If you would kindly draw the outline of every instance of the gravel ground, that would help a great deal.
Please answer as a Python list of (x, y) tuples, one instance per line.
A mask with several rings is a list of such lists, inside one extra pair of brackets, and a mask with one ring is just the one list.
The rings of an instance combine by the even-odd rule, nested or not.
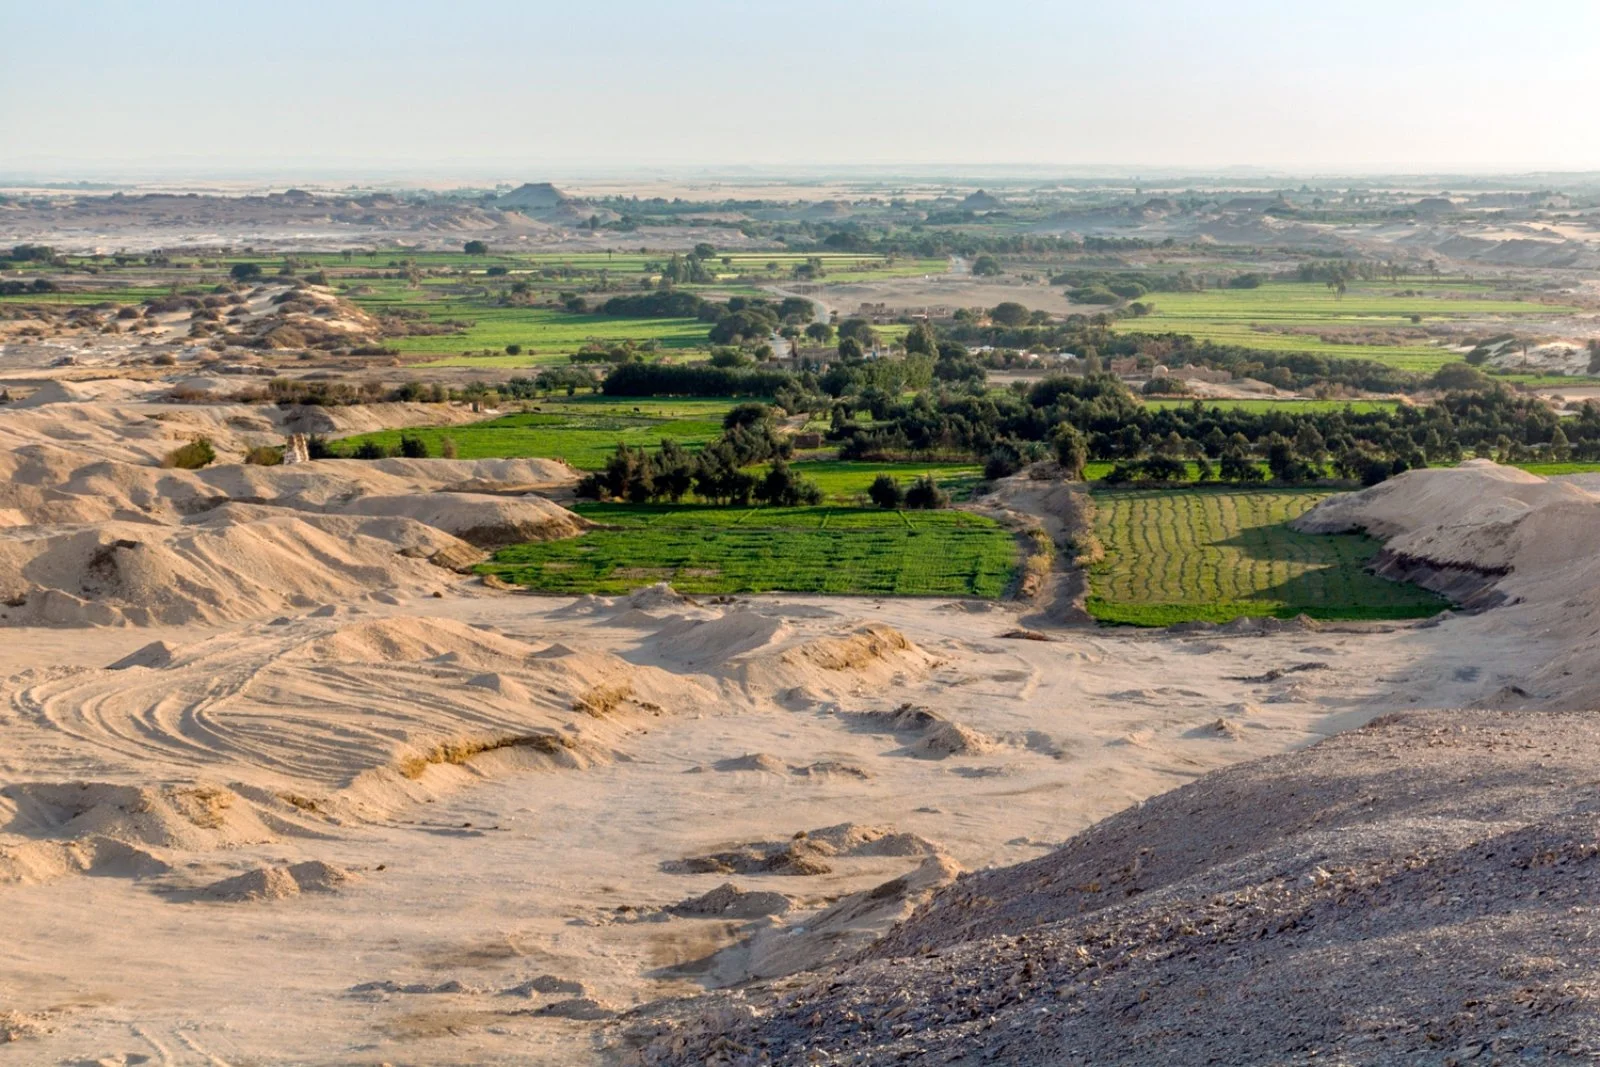
[(650, 1006), (623, 1021), (615, 1049), (636, 1064), (1403, 1064), (1595, 1062), (1600, 1050), (1600, 730), (1592, 713), (1460, 711), (1398, 714), (1299, 752), (1226, 769), (1107, 819), (1039, 861), (964, 876), (848, 966), (771, 986)]

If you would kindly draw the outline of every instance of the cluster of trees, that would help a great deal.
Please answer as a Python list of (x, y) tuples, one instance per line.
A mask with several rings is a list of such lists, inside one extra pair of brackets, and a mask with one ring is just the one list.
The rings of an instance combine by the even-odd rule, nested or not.
[(31, 281), (17, 280), (8, 280), (0, 281), (0, 295), (20, 295), (28, 293), (49, 293), (58, 291), (59, 287), (54, 281), (40, 277)]
[(799, 327), (812, 319), (815, 307), (811, 301), (798, 297), (789, 297), (779, 301), (770, 301), (764, 298), (733, 297), (725, 302), (708, 301), (694, 294), (667, 288), (639, 294), (612, 297), (595, 310), (608, 316), (637, 317), (695, 318), (711, 324), (710, 339), (713, 344), (757, 343), (789, 326)]
[(907, 508), (929, 510), (947, 507), (950, 502), (950, 495), (940, 488), (931, 475), (922, 475), (912, 481), (909, 486), (903, 486), (894, 478), (886, 473), (877, 475), (868, 488), (868, 497), (876, 507), (888, 510)]
[(1293, 483), (1335, 475), (1370, 483), (1411, 467), (1458, 460), (1471, 450), (1513, 459), (1537, 453), (1561, 458), (1600, 458), (1600, 406), (1587, 405), (1577, 418), (1561, 423), (1545, 402), (1497, 388), (1452, 392), (1425, 408), (1405, 405), (1360, 412), (1353, 409), (1258, 412), (1194, 403), (1156, 410), (1137, 403), (1119, 379), (1102, 375), (1050, 377), (1019, 393), (983, 393), (944, 386), (909, 397), (873, 391), (855, 393), (833, 403), (829, 436), (845, 459), (961, 458), (983, 462), (989, 477), (1000, 477), (1055, 451), (1065, 467), (1079, 472), (1088, 459), (1116, 463), (1114, 478), (1165, 480), (1185, 475), (1193, 462), (1205, 478), (1256, 480), (1263, 463), (1274, 480)]
[[(691, 491), (705, 502), (726, 505), (747, 505), (753, 501), (773, 507), (821, 504), (822, 494), (816, 483), (797, 474), (787, 462), (793, 449), (789, 441), (775, 433), (768, 408), (758, 405), (738, 405), (725, 418), (725, 431), (699, 453), (692, 453), (672, 439), (663, 439), (657, 452), (620, 443), (603, 471), (585, 476), (578, 485), (577, 494), (593, 498), (622, 500), (634, 503), (681, 502)], [(755, 474), (743, 468), (762, 463), (771, 464), (765, 474)]]
[(12, 264), (41, 263), (65, 263), (64, 257), (60, 257), (52, 246), (25, 243), (13, 245), (7, 254), (0, 255), (0, 260), (7, 260)]
[(796, 376), (788, 371), (714, 366), (704, 363), (681, 364), (629, 363), (615, 367), (605, 378), (601, 389), (606, 395), (621, 397), (674, 396), (732, 397), (771, 397), (782, 391), (794, 391)]
[[(402, 434), (394, 447), (371, 439), (358, 442), (347, 450), (318, 433), (307, 438), (308, 457), (312, 459), (333, 458), (347, 458), (371, 461), (398, 457), (402, 458), (425, 459), (435, 455), (425, 439), (413, 434)], [(457, 458), (457, 447), (453, 438), (446, 436), (440, 439), (439, 456), (450, 459)]]

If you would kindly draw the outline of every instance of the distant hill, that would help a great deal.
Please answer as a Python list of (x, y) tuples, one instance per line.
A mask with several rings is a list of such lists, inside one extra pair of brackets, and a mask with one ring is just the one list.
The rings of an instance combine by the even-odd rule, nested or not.
[(565, 206), (574, 202), (549, 182), (543, 183), (526, 183), (514, 190), (496, 198), (495, 203), (498, 207), (519, 210), (550, 210)]
[(977, 212), (999, 210), (1004, 202), (980, 189), (961, 200), (960, 209)]

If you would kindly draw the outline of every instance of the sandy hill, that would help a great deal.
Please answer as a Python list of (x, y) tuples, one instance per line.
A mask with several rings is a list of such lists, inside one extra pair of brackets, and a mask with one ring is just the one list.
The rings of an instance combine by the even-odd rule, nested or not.
[(712, 1062), (717, 1049), (764, 1049), (762, 1063), (806, 1065), (811, 1049), (849, 1050), (853, 1062), (1083, 1064), (1332, 1062), (1374, 1064), (1559, 1061), (1600, 1047), (1600, 956), (1592, 951), (1591, 915), (1600, 902), (1592, 775), (1600, 740), (1586, 713), (1516, 717), (1482, 711), (1399, 715), (1295, 754), (1225, 770), (1107, 820), (1045, 858), (1020, 866), (965, 876), (842, 971), (791, 982), (776, 994), (717, 997), (683, 1013), (639, 1022), (634, 1037), (649, 1039), (636, 1062), (658, 1065)]
[(497, 197), (495, 202), (498, 207), (527, 211), (539, 211), (557, 208), (569, 202), (569, 198), (552, 184), (547, 182), (540, 183), (526, 183), (516, 189)]

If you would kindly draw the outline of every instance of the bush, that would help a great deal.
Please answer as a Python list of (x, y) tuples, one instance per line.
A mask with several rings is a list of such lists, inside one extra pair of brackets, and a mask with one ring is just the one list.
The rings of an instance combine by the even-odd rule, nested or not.
[(309, 459), (320, 459), (337, 458), (339, 454), (332, 447), (325, 435), (319, 434), (311, 434), (307, 439), (307, 455)]
[(739, 403), (724, 414), (723, 427), (730, 430), (736, 427), (757, 425), (771, 419), (773, 412), (767, 404), (756, 402)]
[(1169, 376), (1152, 378), (1141, 387), (1141, 394), (1146, 395), (1184, 395), (1190, 393), (1190, 388), (1186, 380)]
[(868, 490), (868, 496), (875, 505), (884, 509), (897, 509), (905, 505), (905, 492), (892, 476), (884, 473), (877, 475)]
[(214, 461), (217, 455), (210, 439), (204, 436), (197, 436), (188, 443), (168, 453), (163, 460), (163, 467), (192, 470), (201, 469)]
[(442, 458), (449, 459), (454, 459), (458, 458), (458, 445), (454, 438), (450, 436), (443, 436), (440, 441), (440, 449)]
[(237, 281), (251, 281), (261, 278), (263, 271), (258, 263), (235, 263), (229, 270), (230, 277)]
[(505, 353), (514, 356), (522, 354), (522, 345), (515, 343), (505, 345)]
[(995, 446), (986, 457), (984, 465), (984, 478), (991, 481), (1008, 477), (1016, 473), (1021, 467), (1021, 458), (1016, 448), (1003, 443)]
[(353, 454), (353, 458), (363, 460), (378, 460), (390, 458), (390, 451), (377, 441), (366, 441), (359, 444)]
[(785, 460), (777, 459), (767, 473), (755, 486), (754, 493), (757, 500), (770, 506), (788, 506), (814, 505), (822, 503), (822, 494), (815, 482), (795, 474)]
[(280, 465), (283, 461), (283, 449), (276, 447), (263, 445), (253, 447), (246, 452), (244, 459), (244, 464), (251, 465), (269, 466)]
[(908, 508), (929, 510), (947, 507), (950, 502), (949, 494), (941, 490), (931, 475), (923, 475), (913, 481), (906, 493), (905, 502)]
[(399, 444), (400, 455), (405, 458), (429, 458), (429, 452), (426, 442), (422, 438), (412, 435), (402, 435)]

